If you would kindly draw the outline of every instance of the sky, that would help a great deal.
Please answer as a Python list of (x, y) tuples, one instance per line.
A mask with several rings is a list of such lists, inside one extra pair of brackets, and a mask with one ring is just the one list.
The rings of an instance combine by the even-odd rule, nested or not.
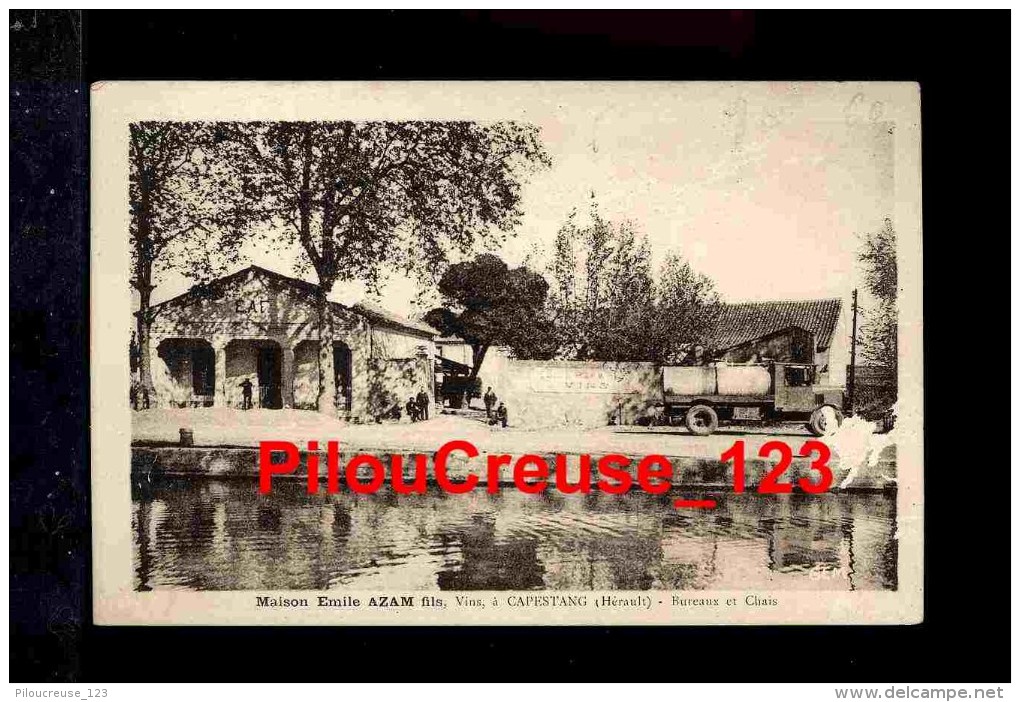
[[(475, 116), (483, 121), (506, 116), (538, 125), (553, 166), (530, 176), (522, 191), (523, 218), (514, 238), (495, 252), (512, 265), (520, 264), (528, 254), (550, 254), (553, 238), (572, 210), (577, 209), (583, 224), (593, 197), (604, 219), (629, 222), (649, 240), (656, 264), (669, 251), (680, 252), (698, 270), (714, 280), (723, 301), (840, 297), (848, 304), (853, 287), (864, 287), (856, 260), (862, 234), (880, 229), (884, 218), (894, 216), (894, 123), (883, 119), (880, 101), (855, 111), (852, 94), (842, 94), (830, 84), (626, 84), (596, 84), (588, 89), (553, 86), (515, 96), (512, 86), (495, 95), (459, 99), (451, 117)], [(420, 291), (414, 282), (401, 275), (390, 276), (377, 297), (370, 297), (359, 283), (338, 285), (330, 296), (345, 304), (367, 297), (397, 313), (416, 317), (425, 310), (414, 302)], [(247, 250), (248, 261), (293, 276), (298, 250), (288, 255)], [(156, 302), (183, 292), (191, 284), (180, 275), (165, 275), (154, 295)]]

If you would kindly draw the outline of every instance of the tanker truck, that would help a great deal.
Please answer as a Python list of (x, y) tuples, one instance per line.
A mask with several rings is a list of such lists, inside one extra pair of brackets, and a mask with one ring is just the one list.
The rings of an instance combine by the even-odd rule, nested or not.
[(831, 433), (842, 423), (844, 404), (843, 387), (816, 384), (816, 365), (770, 361), (765, 363), (733, 364), (719, 362), (701, 366), (667, 366), (662, 368), (664, 418), (673, 423), (682, 420), (692, 434), (704, 436), (714, 433), (721, 423), (753, 423), (803, 421), (814, 435), (823, 436)]

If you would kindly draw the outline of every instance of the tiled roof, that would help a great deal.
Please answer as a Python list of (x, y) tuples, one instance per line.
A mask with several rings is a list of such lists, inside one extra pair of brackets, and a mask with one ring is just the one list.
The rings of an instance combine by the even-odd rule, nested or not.
[[(311, 295), (318, 295), (319, 286), (304, 280), (284, 275), (257, 265), (252, 265), (226, 276), (203, 284), (196, 285), (184, 293), (153, 306), (151, 311), (155, 312), (164, 307), (170, 307), (190, 303), (214, 291), (222, 289), (249, 272), (278, 282)], [(371, 321), (389, 326), (394, 326), (430, 336), (438, 336), (439, 332), (427, 324), (400, 316), (372, 303), (360, 302), (348, 308), (336, 302), (330, 301), (335, 309), (350, 309), (366, 317)]]
[(751, 302), (724, 304), (714, 330), (710, 336), (713, 346), (720, 351), (752, 341), (792, 326), (800, 327), (814, 333), (819, 351), (829, 347), (841, 312), (841, 300), (836, 298), (819, 300)]
[(433, 336), (438, 336), (440, 332), (423, 322), (410, 319), (389, 311), (373, 303), (366, 301), (362, 301), (352, 305), (351, 309), (367, 317), (371, 321), (385, 325), (395, 326)]
[(153, 313), (164, 307), (171, 307), (190, 304), (217, 292), (249, 274), (257, 275), (274, 280), (311, 295), (317, 294), (319, 286), (304, 280), (284, 275), (257, 265), (250, 265), (225, 276), (203, 283), (196, 284), (183, 293), (151, 306)]

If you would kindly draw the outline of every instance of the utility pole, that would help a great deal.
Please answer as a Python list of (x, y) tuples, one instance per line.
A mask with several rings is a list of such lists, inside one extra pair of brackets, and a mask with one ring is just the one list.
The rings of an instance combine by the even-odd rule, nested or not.
[(852, 327), (850, 357), (850, 364), (848, 382), (848, 412), (852, 417), (854, 410), (855, 378), (856, 352), (856, 343), (858, 308), (858, 290), (854, 288), (852, 296), (852, 310), (853, 314), (852, 319)]

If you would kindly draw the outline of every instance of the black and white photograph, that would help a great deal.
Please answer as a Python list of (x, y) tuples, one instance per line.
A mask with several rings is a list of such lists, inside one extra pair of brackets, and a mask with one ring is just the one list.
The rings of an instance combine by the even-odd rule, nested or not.
[[(429, 592), (472, 611), (591, 607), (602, 593), (620, 593), (630, 607), (732, 622), (778, 606), (769, 593), (901, 592), (902, 437), (916, 445), (917, 397), (900, 392), (903, 289), (917, 284), (918, 222), (901, 202), (916, 140), (916, 91), (909, 84), (533, 84), (509, 85), (485, 107), (485, 85), (449, 86), (456, 109), (446, 111), (437, 85), (366, 84), (343, 89), (359, 102), (348, 119), (127, 119), (117, 139), (126, 176), (109, 201), (123, 223), (121, 356), (130, 446), (130, 585), (132, 592), (252, 592), (255, 608), (314, 609), (352, 592), (408, 593), (394, 602), (417, 603)], [(668, 467), (669, 484), (652, 490), (642, 475), (648, 460)], [(140, 100), (165, 100), (186, 87), (142, 85)], [(720, 591), (740, 592), (739, 607), (701, 606)], [(281, 85), (257, 95), (301, 113)], [(225, 83), (218, 113), (245, 89)], [(128, 87), (105, 84), (92, 97), (99, 109), (106, 95)], [(452, 491), (429, 470), (442, 459)], [(450, 441), (471, 445), (476, 455), (441, 448)], [(526, 593), (549, 594), (534, 608)]]
[(981, 319), (995, 306), (1009, 188), (1009, 24), (1004, 13), (865, 10), (363, 9), (170, 9), (16, 9), (9, 12), (10, 232), (9, 689), (14, 699), (222, 697), (222, 681), (247, 698), (404, 694), (403, 681), (427, 700), (620, 696), (623, 686), (695, 700), (745, 694), (770, 699), (1005, 699), (1010, 651), (996, 636), (1009, 619), (1009, 438), (1001, 432), (1011, 354), (988, 346), (1004, 323)]

